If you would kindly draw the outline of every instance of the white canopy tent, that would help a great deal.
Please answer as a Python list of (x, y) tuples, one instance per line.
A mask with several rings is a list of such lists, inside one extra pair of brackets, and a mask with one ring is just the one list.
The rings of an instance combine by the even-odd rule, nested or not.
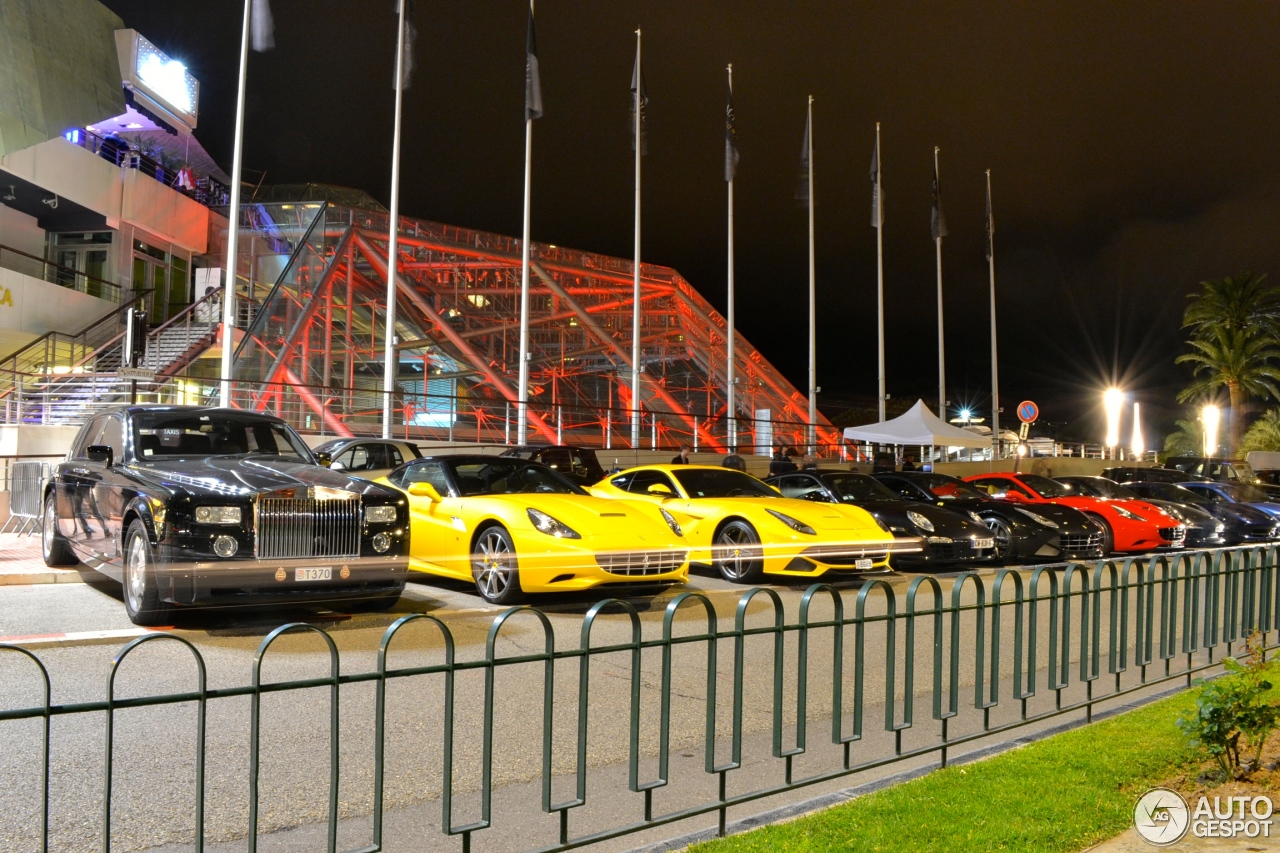
[(991, 440), (946, 423), (932, 412), (920, 399), (911, 409), (899, 417), (880, 423), (845, 428), (843, 435), (848, 441), (903, 446), (928, 446), (990, 448)]

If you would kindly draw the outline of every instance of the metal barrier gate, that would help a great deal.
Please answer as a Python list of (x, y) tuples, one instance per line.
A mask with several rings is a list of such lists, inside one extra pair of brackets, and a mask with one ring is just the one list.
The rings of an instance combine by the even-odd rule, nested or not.
[[(54, 704), (49, 670), (35, 653), (0, 645), (1, 687), (27, 680), (34, 703), (0, 712), (0, 775), (15, 806), (0, 811), (0, 836), (43, 849), (80, 849), (66, 840), (69, 826), (97, 825), (94, 848), (110, 852), (118, 827), (148, 827), (121, 847), (181, 842), (198, 851), (209, 841), (247, 837), (249, 852), (276, 830), (299, 824), (316, 834), (314, 849), (346, 850), (470, 849), (473, 838), (503, 833), (507, 849), (561, 851), (708, 814), (724, 833), (729, 809), (780, 793), (911, 760), (946, 764), (958, 749), (1070, 713), (1090, 721), (1098, 704), (1151, 696), (1157, 684), (1190, 684), (1193, 674), (1212, 671), (1255, 630), (1269, 646), (1280, 623), (1277, 547), (1230, 549), (998, 572), (990, 579), (966, 571), (950, 582), (918, 576), (902, 591), (877, 578), (845, 591), (817, 583), (788, 606), (777, 589), (751, 589), (731, 603), (700, 593), (680, 593), (650, 620), (628, 602), (604, 600), (589, 608), (567, 648), (559, 648), (551, 614), (517, 607), (497, 615), (484, 638), (457, 636), (434, 615), (408, 614), (385, 629), (372, 670), (345, 672), (334, 637), (312, 625), (287, 624), (265, 636), (252, 660), (250, 684), (211, 687), (213, 663), (187, 639), (166, 633), (146, 635), (121, 648), (109, 667), (105, 699)], [(97, 728), (105, 749), (96, 796), (67, 793), (68, 765), (84, 765), (82, 747), (61, 748), (56, 736)], [(270, 667), (307, 647), (315, 656), (313, 677), (274, 681)], [(435, 838), (391, 828), (401, 809), (429, 809)], [(303, 784), (281, 783), (276, 762), (311, 767)], [(159, 752), (168, 783), (136, 768), (146, 751)], [(165, 796), (181, 779), (191, 802), (170, 807)], [(155, 695), (153, 682), (180, 678), (191, 687)], [(314, 748), (299, 748), (296, 733), (313, 730)], [(248, 771), (208, 773), (209, 760)], [(27, 777), (13, 771), (19, 753), (29, 756)], [(287, 816), (305, 798), (312, 818)], [(130, 659), (165, 654), (163, 668)], [(119, 687), (144, 671), (147, 687)], [(219, 817), (207, 817), (206, 804), (219, 804)], [(31, 809), (15, 807), (23, 790)]]
[(0, 532), (7, 532), (11, 527), (20, 533), (30, 533), (40, 530), (42, 511), (42, 491), (49, 474), (49, 464), (44, 462), (31, 461), (11, 461), (9, 468), (9, 490), (10, 500), (9, 509), (10, 517), (0, 529)]

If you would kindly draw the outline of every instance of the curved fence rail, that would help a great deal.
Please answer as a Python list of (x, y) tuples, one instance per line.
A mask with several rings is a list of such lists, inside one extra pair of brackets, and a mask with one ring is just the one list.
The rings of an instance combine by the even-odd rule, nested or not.
[[(14, 653), (35, 666), (32, 689), (44, 697), (38, 704), (0, 711), (0, 756), (19, 750), (25, 720), (25, 749), (39, 751), (41, 805), (18, 834), (47, 849), (61, 822), (75, 819), (49, 803), (50, 784), (65, 770), (49, 757), (65, 718), (100, 721), (105, 750), (99, 833), (102, 851), (145, 845), (136, 839), (114, 846), (121, 810), (147, 807), (118, 797), (118, 717), (127, 710), (187, 707), (184, 726), (150, 725), (163, 749), (194, 736), (195, 760), (188, 763), (195, 807), (148, 818), (199, 851), (212, 836), (246, 838), (251, 852), (279, 826), (262, 818), (281, 793), (260, 783), (267, 739), (281, 724), (264, 722), (269, 696), (297, 708), (309, 690), (311, 712), (292, 712), (294, 724), (324, 730), (328, 754), (311, 756), (326, 777), (308, 785), (323, 817), (310, 825), (329, 851), (339, 850), (339, 819), (364, 819), (360, 852), (407, 848), (387, 838), (387, 819), (406, 805), (387, 806), (388, 764), (412, 755), (439, 768), (417, 776), (410, 800), (439, 810), (431, 825), (464, 852), (485, 833), (506, 832), (500, 849), (565, 850), (708, 814), (724, 833), (729, 809), (785, 792), (904, 762), (947, 764), (959, 749), (1071, 714), (1090, 722), (1098, 704), (1147, 698), (1160, 686), (1189, 685), (1195, 673), (1211, 673), (1255, 631), (1268, 646), (1280, 624), (1275, 546), (998, 571), (992, 578), (967, 571), (948, 581), (921, 575), (903, 589), (876, 578), (848, 590), (816, 583), (789, 606), (777, 589), (750, 589), (731, 602), (698, 592), (681, 592), (651, 619), (624, 600), (600, 600), (574, 625), (534, 608), (512, 608), (496, 616), (484, 637), (458, 635), (437, 617), (417, 613), (398, 618), (382, 635), (371, 670), (348, 672), (334, 637), (311, 625), (287, 624), (268, 634), (254, 655), (248, 685), (211, 688), (205, 655), (186, 639), (167, 634), (147, 635), (124, 646), (111, 663), (105, 700), (53, 704), (49, 671), (39, 657), (17, 646), (0, 646), (0, 663)], [(229, 725), (229, 707), (248, 702), (247, 725), (216, 737), (246, 745), (248, 820), (208, 829), (206, 752), (217, 720)], [(120, 696), (117, 681), (123, 665), (142, 648), (170, 647), (194, 660), (194, 689), (156, 695)], [(266, 669), (309, 642), (318, 663), (314, 677), (272, 681)], [(549, 836), (539, 839), (528, 815), (511, 807), (512, 760), (531, 768), (522, 779)], [(344, 745), (367, 742), (369, 773), (355, 780), (344, 774)], [(371, 788), (366, 806), (343, 808), (362, 784)], [(437, 849), (445, 840), (414, 835), (410, 847)], [(430, 648), (432, 660), (409, 665), (400, 658)], [(511, 719), (523, 720), (522, 736), (510, 733)]]

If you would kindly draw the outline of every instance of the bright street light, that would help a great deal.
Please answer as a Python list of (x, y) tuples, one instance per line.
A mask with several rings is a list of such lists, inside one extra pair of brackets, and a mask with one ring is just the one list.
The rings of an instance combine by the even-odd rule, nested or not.
[(1120, 389), (1113, 387), (1104, 391), (1103, 402), (1106, 415), (1106, 431), (1105, 446), (1112, 449), (1112, 458), (1114, 458), (1114, 448), (1120, 444), (1120, 426), (1121, 410), (1124, 399), (1124, 394)]
[(1205, 406), (1201, 411), (1201, 420), (1205, 430), (1204, 447), (1206, 456), (1214, 457), (1217, 446), (1217, 437), (1220, 420), (1220, 412), (1217, 406), (1211, 404)]
[(1144, 440), (1140, 423), (1139, 404), (1135, 402), (1133, 408), (1133, 425), (1132, 450), (1135, 460), (1140, 460), (1145, 451)]

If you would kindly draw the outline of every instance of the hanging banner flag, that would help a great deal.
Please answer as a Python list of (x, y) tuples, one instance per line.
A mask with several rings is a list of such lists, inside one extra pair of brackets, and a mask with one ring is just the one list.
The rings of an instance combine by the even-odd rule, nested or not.
[(528, 19), (526, 55), (526, 120), (533, 120), (543, 117), (543, 107), (538, 56), (537, 51), (533, 8), (531, 3)]

